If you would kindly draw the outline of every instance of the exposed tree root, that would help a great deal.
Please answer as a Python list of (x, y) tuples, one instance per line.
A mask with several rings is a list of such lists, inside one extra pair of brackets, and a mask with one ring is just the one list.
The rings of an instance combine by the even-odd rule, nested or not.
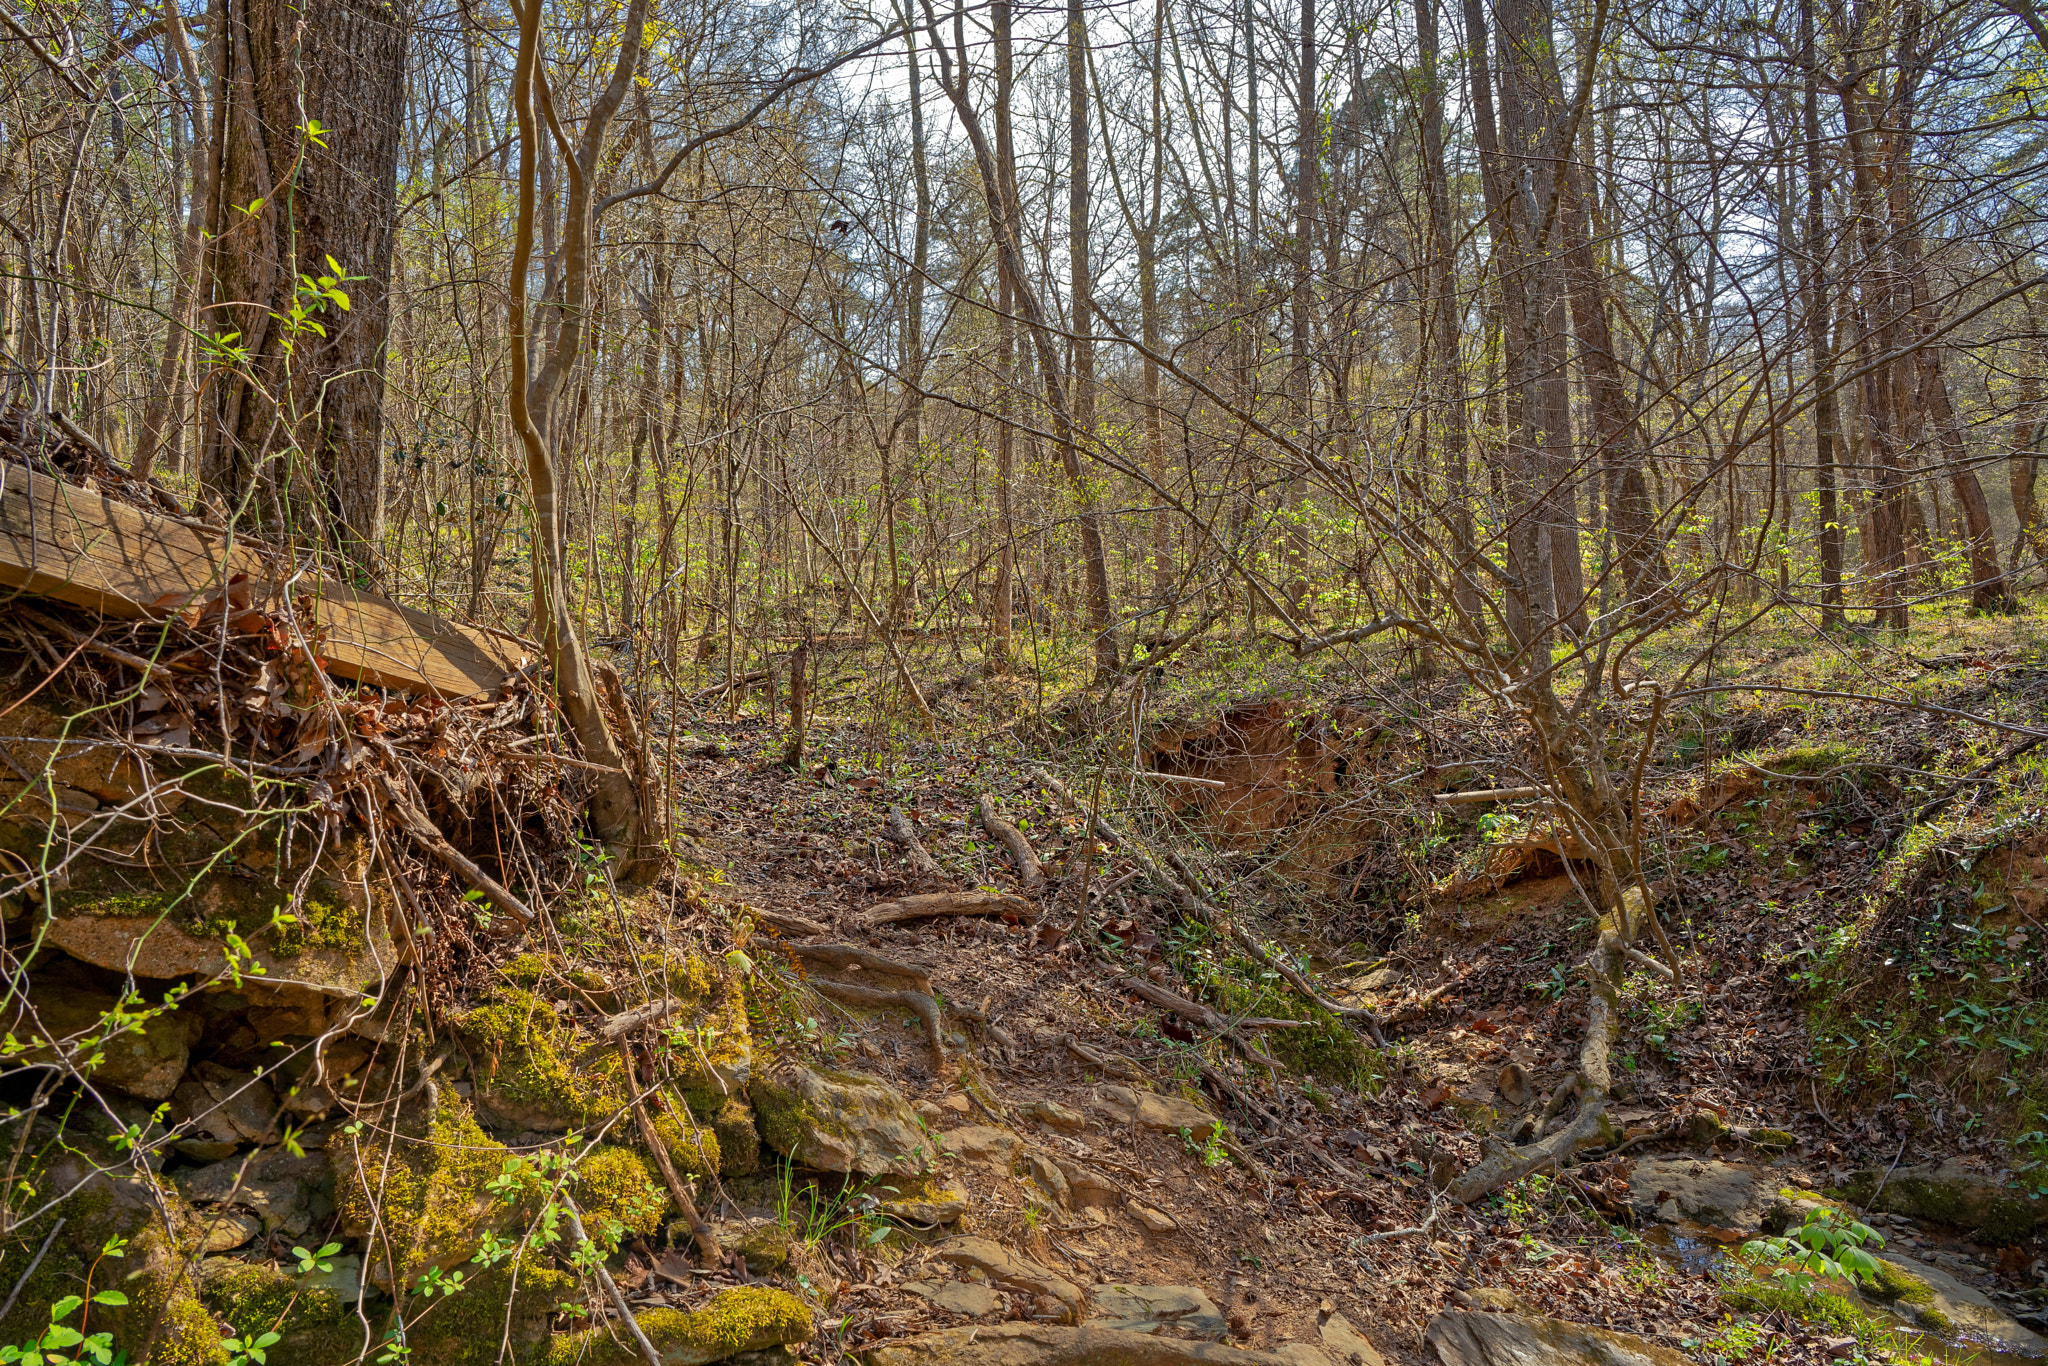
[(1470, 1204), (1497, 1189), (1547, 1166), (1561, 1166), (1583, 1148), (1612, 1145), (1622, 1138), (1605, 1111), (1611, 1086), (1610, 1051), (1618, 1031), (1619, 989), (1629, 945), (1652, 913), (1639, 886), (1624, 891), (1619, 909), (1602, 917), (1598, 942), (1582, 967), (1589, 984), (1588, 1021), (1581, 1045), (1578, 1072), (1555, 1092), (1545, 1110), (1544, 1128), (1576, 1099), (1577, 1110), (1565, 1127), (1526, 1146), (1514, 1147), (1491, 1138), (1482, 1142), (1482, 1159), (1451, 1182), (1446, 1193), (1459, 1203)]
[(900, 806), (890, 806), (888, 810), (882, 837), (902, 849), (914, 872), (923, 875), (936, 875), (940, 873), (939, 866), (924, 847)]
[(1027, 895), (1035, 895), (1043, 888), (1045, 877), (1043, 868), (1028, 840), (1016, 826), (997, 814), (992, 796), (984, 792), (980, 797), (978, 809), (980, 823), (988, 834), (1003, 844), (1019, 873), (1020, 889)]
[(1025, 920), (1036, 919), (1037, 908), (1030, 902), (1011, 894), (974, 891), (939, 893), (907, 897), (875, 905), (862, 919), (870, 926), (946, 916), (971, 915), (1015, 916)]
[(889, 990), (813, 977), (808, 983), (819, 995), (844, 1005), (908, 1007), (918, 1015), (927, 1033), (942, 1077), (948, 1074), (951, 1064), (944, 1045), (939, 1007), (932, 996), (923, 992), (907, 990)]

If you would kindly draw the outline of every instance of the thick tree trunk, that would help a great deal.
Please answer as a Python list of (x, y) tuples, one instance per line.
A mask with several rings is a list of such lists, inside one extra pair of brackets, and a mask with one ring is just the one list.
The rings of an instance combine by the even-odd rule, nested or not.
[(2018, 377), (2018, 401), (2014, 421), (2012, 445), (2008, 461), (2009, 484), (2017, 523), (2008, 560), (2009, 572), (2016, 576), (2048, 553), (2048, 543), (2044, 543), (2041, 515), (2036, 493), (2040, 441), (2043, 428), (2043, 388), (2040, 376), (2027, 368)]
[[(999, 261), (998, 266), (996, 441), (997, 564), (989, 611), (988, 666), (993, 673), (1004, 673), (1012, 666), (1015, 582), (1015, 525), (1012, 505), (1016, 433), (1012, 418), (1016, 408), (1018, 387), (1015, 322), (1016, 298), (1011, 276)], [(1010, 113), (1014, 75), (1010, 0), (995, 0), (992, 11), (995, 53), (997, 193), (1006, 206), (1014, 206), (1014, 156), (1011, 141)]]
[(225, 0), (225, 46), (214, 131), (218, 183), (211, 203), (201, 330), (237, 358), (217, 374), (203, 424), (201, 480), (232, 516), (275, 533), (309, 536), (367, 574), (377, 573), (383, 522), (383, 371), (396, 208), (396, 166), (404, 108), (408, 18), (401, 9), (367, 0)]

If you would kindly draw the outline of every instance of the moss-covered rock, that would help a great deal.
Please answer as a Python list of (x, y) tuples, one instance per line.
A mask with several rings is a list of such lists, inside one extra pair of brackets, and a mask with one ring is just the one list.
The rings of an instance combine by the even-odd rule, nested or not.
[(656, 1182), (645, 1160), (637, 1153), (623, 1147), (601, 1145), (588, 1151), (578, 1162), (579, 1196), (585, 1209), (587, 1230), (601, 1243), (615, 1248), (620, 1240), (615, 1235), (619, 1230), (646, 1235), (656, 1231), (669, 1204), (669, 1196)]
[(1776, 1153), (1788, 1151), (1797, 1146), (1798, 1140), (1797, 1136), (1787, 1131), (1767, 1128), (1756, 1128), (1748, 1131), (1747, 1138), (1750, 1145), (1765, 1153)]
[(486, 1135), (461, 1099), (445, 1095), (430, 1121), (408, 1116), (391, 1135), (337, 1135), (327, 1153), (336, 1170), (335, 1200), (345, 1237), (368, 1239), (367, 1279), (388, 1292), (397, 1284), (411, 1285), (430, 1268), (450, 1269), (471, 1258), (487, 1234), (507, 1231), (522, 1222), (523, 1209), (490, 1189), (489, 1182), (504, 1171), (510, 1151)]
[(884, 1081), (860, 1074), (824, 1070), (788, 1063), (756, 1076), (748, 1091), (759, 1114), (759, 1130), (767, 1145), (801, 1165), (819, 1170), (877, 1175), (917, 1175), (930, 1169), (936, 1157), (905, 1099)]
[(452, 1021), (474, 1058), (477, 1111), (503, 1128), (557, 1131), (598, 1123), (617, 1115), (627, 1102), (622, 1063), (609, 1047), (582, 1061), (597, 1042), (562, 1017), (551, 1002), (524, 988), (506, 987), (495, 991), (489, 1000)]
[(652, 985), (685, 999), (687, 1007), (669, 1021), (672, 1061), (677, 1070), (677, 1087), (688, 1104), (700, 1115), (713, 1115), (729, 1097), (744, 1094), (754, 1073), (754, 1052), (743, 981), (729, 965), (715, 965), (702, 955), (668, 953), (643, 955), (642, 966)]
[(1991, 1246), (2009, 1246), (2023, 1241), (2048, 1215), (2048, 1201), (2031, 1200), (2017, 1189), (2000, 1184), (1994, 1175), (1952, 1161), (1941, 1164), (1899, 1168), (1888, 1175), (1880, 1168), (1853, 1172), (1840, 1191), (1847, 1199), (1866, 1208), (1938, 1222), (1970, 1232), (1976, 1240)]
[(507, 1358), (505, 1346), (511, 1344), (510, 1359), (521, 1361), (552, 1360), (548, 1320), (565, 1304), (583, 1302), (574, 1275), (517, 1257), (503, 1265), (469, 1277), (464, 1288), (455, 1294), (406, 1301), (406, 1341), (412, 1349), (411, 1361), (434, 1366), (500, 1366)]
[[(813, 1331), (810, 1312), (803, 1302), (785, 1292), (757, 1287), (727, 1290), (694, 1314), (664, 1308), (642, 1312), (635, 1317), (666, 1366), (703, 1366), (746, 1352), (806, 1341)], [(629, 1335), (621, 1330), (599, 1328), (553, 1339), (542, 1361), (545, 1366), (640, 1366), (644, 1359)]]
[(652, 1117), (652, 1123), (679, 1174), (703, 1176), (726, 1171), (723, 1143), (719, 1131), (698, 1125), (687, 1115), (669, 1111)]
[(1855, 1299), (1837, 1289), (1814, 1284), (1802, 1287), (1781, 1279), (1751, 1278), (1739, 1281), (1720, 1292), (1723, 1303), (1733, 1310), (1757, 1314), (1780, 1312), (1792, 1318), (1825, 1325), (1840, 1333), (1856, 1337), (1861, 1342), (1869, 1341), (1882, 1331)]
[(48, 1246), (34, 1272), (18, 1285), (13, 1306), (0, 1324), (0, 1342), (16, 1344), (35, 1337), (48, 1323), (49, 1306), (63, 1297), (115, 1290), (128, 1297), (125, 1306), (94, 1305), (84, 1323), (85, 1332), (111, 1332), (116, 1347), (140, 1366), (212, 1366), (225, 1361), (217, 1325), (197, 1296), (188, 1265), (173, 1236), (191, 1232), (197, 1223), (176, 1194), (139, 1179), (110, 1176), (57, 1146), (27, 1165), (26, 1183), (40, 1196), (71, 1192), (57, 1211), (18, 1227), (0, 1243), (7, 1264), (27, 1267), (48, 1238)]
[(712, 1127), (717, 1140), (721, 1174), (729, 1176), (749, 1175), (760, 1169), (760, 1139), (754, 1111), (742, 1097), (735, 1096), (726, 1099), (712, 1118)]
[(268, 1351), (280, 1362), (288, 1361), (297, 1366), (341, 1366), (355, 1360), (361, 1346), (361, 1326), (339, 1295), (330, 1289), (302, 1287), (294, 1277), (275, 1264), (250, 1262), (229, 1258), (211, 1258), (201, 1263), (197, 1278), (201, 1303), (222, 1323), (245, 1342), (275, 1331), (281, 1340)]

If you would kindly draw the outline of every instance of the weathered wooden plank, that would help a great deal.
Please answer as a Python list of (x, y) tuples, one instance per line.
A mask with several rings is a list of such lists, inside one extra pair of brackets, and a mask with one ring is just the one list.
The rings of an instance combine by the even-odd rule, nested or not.
[(522, 663), (524, 652), (506, 638), (459, 625), (417, 609), (328, 580), (314, 605), (315, 619), (329, 631), (321, 651), (330, 673), (395, 690), (415, 693), (425, 691), (450, 700), (496, 689)]
[[(11, 464), (0, 464), (0, 585), (125, 619), (163, 616), (214, 597), (238, 574), (262, 585), (249, 604), (260, 608), (275, 592), (276, 566), (266, 563), (263, 546), (142, 510)], [(495, 689), (529, 652), (514, 639), (464, 626), (327, 579), (317, 586), (294, 585), (294, 594), (312, 598), (314, 620), (327, 631), (320, 652), (335, 676), (409, 693), (429, 693), (450, 699)]]
[(245, 545), (228, 546), (225, 533), (191, 527), (8, 463), (0, 463), (0, 583), (126, 620), (165, 613), (164, 599), (177, 599), (170, 610), (193, 597), (210, 594), (235, 573), (261, 573), (260, 559)]

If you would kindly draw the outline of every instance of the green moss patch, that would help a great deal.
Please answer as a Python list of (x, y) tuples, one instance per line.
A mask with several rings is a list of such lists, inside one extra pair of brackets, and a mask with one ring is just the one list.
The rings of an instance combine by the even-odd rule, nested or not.
[[(780, 1290), (752, 1287), (726, 1291), (694, 1314), (668, 1309), (644, 1311), (635, 1318), (668, 1366), (699, 1366), (741, 1353), (809, 1340), (812, 1332), (811, 1313), (801, 1300)], [(596, 1329), (554, 1338), (542, 1360), (545, 1366), (638, 1366), (643, 1360), (629, 1335), (617, 1331)]]
[(615, 1250), (620, 1240), (616, 1235), (621, 1231), (651, 1235), (658, 1227), (670, 1201), (657, 1183), (642, 1156), (621, 1146), (602, 1145), (590, 1150), (576, 1165), (583, 1201), (590, 1217), (585, 1223), (596, 1240)]
[(510, 1151), (485, 1135), (464, 1103), (446, 1096), (430, 1122), (402, 1121), (392, 1139), (358, 1136), (329, 1151), (337, 1171), (335, 1198), (346, 1236), (370, 1239), (366, 1271), (371, 1281), (388, 1291), (395, 1285), (411, 1286), (429, 1268), (451, 1268), (471, 1258), (486, 1232), (505, 1230), (521, 1222), (521, 1209), (500, 1200), (488, 1183), (503, 1171)]
[(248, 1341), (272, 1331), (281, 1339), (270, 1351), (280, 1360), (311, 1366), (342, 1366), (356, 1359), (360, 1345), (360, 1326), (339, 1296), (329, 1289), (302, 1289), (294, 1278), (277, 1265), (214, 1257), (200, 1264), (200, 1302), (221, 1322), (234, 1330), (232, 1335)]

